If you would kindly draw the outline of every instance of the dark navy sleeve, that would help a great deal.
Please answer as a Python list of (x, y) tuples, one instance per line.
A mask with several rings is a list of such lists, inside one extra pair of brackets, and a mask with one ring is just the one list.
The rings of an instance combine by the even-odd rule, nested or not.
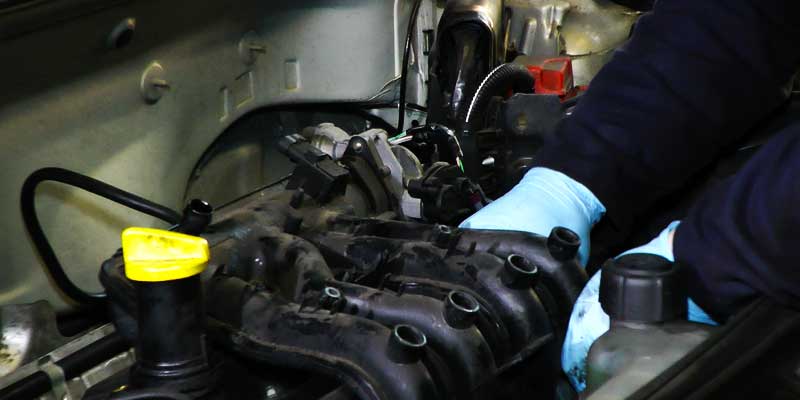
[(688, 264), (690, 274), (690, 296), (704, 309), (719, 318), (731, 314), (758, 294), (764, 294), (785, 305), (800, 307), (800, 266), (797, 262), (797, 250), (800, 245), (800, 122), (770, 140), (737, 174), (708, 191), (693, 207), (677, 229), (673, 247), (676, 261)]
[(558, 170), (587, 186), (602, 202), (613, 225), (623, 232), (658, 199), (676, 190), (727, 147), (733, 145), (761, 118), (784, 102), (788, 95), (788, 84), (800, 61), (800, 1), (756, 0), (658, 0), (652, 13), (641, 17), (629, 42), (619, 50), (593, 81), (572, 115), (563, 122), (557, 134), (547, 142), (537, 157), (536, 165)]

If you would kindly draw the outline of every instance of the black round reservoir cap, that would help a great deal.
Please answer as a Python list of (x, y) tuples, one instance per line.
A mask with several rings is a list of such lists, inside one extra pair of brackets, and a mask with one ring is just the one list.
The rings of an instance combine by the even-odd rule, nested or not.
[(629, 254), (606, 262), (602, 268), (602, 272), (599, 295), (602, 308), (612, 320), (648, 323), (663, 322), (685, 317), (688, 308), (687, 299), (686, 270), (678, 263), (673, 263), (663, 257), (650, 254)]

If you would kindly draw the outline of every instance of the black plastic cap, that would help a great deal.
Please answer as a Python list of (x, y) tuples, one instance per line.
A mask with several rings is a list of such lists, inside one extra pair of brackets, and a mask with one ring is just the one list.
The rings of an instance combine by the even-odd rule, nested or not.
[(581, 244), (581, 240), (577, 233), (565, 227), (554, 227), (551, 232), (546, 242), (548, 250), (552, 257), (559, 261), (564, 261), (572, 259), (577, 255)]
[(200, 199), (193, 199), (184, 207), (182, 218), (175, 230), (189, 235), (198, 235), (204, 232), (205, 230), (211, 222), (214, 209), (209, 203)]
[(389, 342), (387, 348), (387, 354), (390, 360), (399, 364), (409, 364), (417, 362), (421, 359), (425, 347), (427, 343), (427, 339), (423, 332), (411, 325), (402, 324), (394, 327), (393, 331), (389, 338)]
[(324, 287), (320, 296), (319, 303), (320, 307), (328, 310), (335, 311), (341, 307), (342, 305), (343, 298), (340, 291), (337, 288), (329, 286)]
[(612, 320), (617, 321), (652, 323), (664, 322), (684, 317), (687, 313), (687, 290), (685, 269), (679, 264), (673, 263), (662, 257), (650, 254), (629, 254), (603, 264), (599, 298), (602, 307)]
[(505, 286), (514, 289), (530, 289), (536, 285), (539, 275), (538, 266), (522, 255), (512, 253), (507, 257), (503, 268), (500, 273), (500, 279)]
[(440, 248), (448, 248), (453, 238), (453, 229), (448, 226), (444, 225), (435, 225), (432, 231), (431, 238), (434, 244), (435, 245)]
[(460, 291), (451, 291), (445, 299), (444, 308), (444, 319), (450, 327), (457, 329), (465, 329), (474, 325), (480, 311), (480, 306), (478, 302), (473, 296), (466, 292)]

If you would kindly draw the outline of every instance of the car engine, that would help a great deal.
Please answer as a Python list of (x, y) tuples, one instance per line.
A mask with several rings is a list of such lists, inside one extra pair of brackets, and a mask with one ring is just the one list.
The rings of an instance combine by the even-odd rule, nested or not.
[[(44, 117), (10, 122), (37, 134), (19, 139), (27, 149), (43, 136), (42, 152), (21, 161), (5, 184), (12, 186), (23, 216), (8, 217), (4, 229), (25, 240), (8, 248), (32, 247), (29, 255), (14, 251), (7, 285), (0, 287), (0, 399), (13, 399), (577, 399), (561, 371), (561, 350), (572, 308), (589, 276), (576, 257), (581, 239), (571, 230), (557, 226), (546, 236), (514, 231), (460, 229), (459, 224), (518, 183), (561, 120), (568, 117), (595, 74), (627, 38), (637, 18), (653, 4), (647, 1), (556, 0), (403, 0), (383, 2), (360, 1), (210, 2), (206, 7), (188, 2), (55, 2), (0, 1), (0, 18), (12, 21), (0, 33), (0, 46), (23, 50), (61, 34), (55, 21), (72, 20), (67, 37), (85, 38), (107, 26), (111, 31), (63, 69), (69, 78), (52, 77), (44, 63), (30, 62), (40, 93), (8, 106), (8, 115), (23, 115), (29, 102), (37, 99), (51, 110)], [(679, 337), (666, 320), (655, 321), (650, 335), (677, 348), (661, 369), (644, 374), (604, 362), (622, 354), (613, 338), (604, 342), (603, 377), (593, 398), (668, 398), (686, 388), (658, 375), (680, 376), (680, 360), (721, 351), (715, 335), (776, 326), (759, 319), (776, 307), (763, 301), (721, 329), (682, 325)], [(778, 332), (791, 333), (800, 319), (787, 313)], [(47, 133), (64, 126), (64, 137)]]
[[(571, 305), (586, 276), (575, 260), (578, 237), (567, 229), (556, 229), (549, 238), (517, 232), (462, 231), (447, 225), (411, 221), (402, 199), (409, 196), (401, 182), (412, 192), (426, 180), (432, 204), (451, 198), (449, 207), (469, 206), (477, 194), (466, 178), (437, 171), (448, 168), (435, 164), (424, 174), (413, 156), (401, 147), (388, 145), (386, 132), (374, 129), (337, 142), (324, 135), (337, 129), (328, 125), (311, 130), (314, 136), (288, 135), (281, 143), (282, 148), (298, 165), (283, 187), (262, 190), (213, 212), (212, 225), (175, 229), (203, 234), (208, 240), (212, 257), (203, 279), (204, 310), (210, 321), (207, 335), (220, 341), (221, 352), (274, 366), (292, 368), (314, 380), (316, 372), (331, 371), (343, 390), (316, 381), (315, 390), (342, 390), (361, 398), (468, 398), (503, 393), (511, 399), (515, 393), (552, 393), (559, 349), (557, 337), (563, 334)], [(105, 262), (100, 277), (114, 307), (116, 324), (129, 339), (167, 334), (142, 330), (142, 301), (124, 272), (119, 256)], [(228, 384), (249, 389), (235, 395), (246, 399), (262, 392), (269, 382), (254, 375), (249, 383), (243, 374)], [(196, 199), (193, 206), (202, 212), (206, 204)], [(210, 385), (206, 376), (199, 382), (204, 389)], [(232, 358), (220, 364), (241, 362)], [(392, 172), (403, 173), (396, 181)], [(540, 378), (531, 380), (533, 370)]]

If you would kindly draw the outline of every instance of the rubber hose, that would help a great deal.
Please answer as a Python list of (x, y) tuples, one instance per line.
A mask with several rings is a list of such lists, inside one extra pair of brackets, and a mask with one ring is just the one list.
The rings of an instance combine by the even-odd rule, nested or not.
[(532, 93), (535, 81), (533, 76), (526, 67), (518, 64), (507, 63), (499, 66), (489, 73), (483, 81), (477, 90), (471, 101), (464, 124), (464, 128), (473, 131), (482, 127), (476, 122), (481, 122), (492, 97), (499, 96), (504, 96), (510, 91), (517, 93)]
[(35, 209), (35, 191), (39, 184), (46, 181), (53, 181), (79, 188), (135, 210), (162, 220), (171, 224), (177, 224), (182, 216), (176, 211), (82, 174), (60, 168), (43, 168), (32, 173), (25, 181), (22, 187), (20, 202), (21, 211), (25, 227), (48, 272), (59, 289), (69, 298), (79, 304), (92, 306), (102, 304), (106, 296), (105, 293), (90, 293), (81, 289), (70, 280), (59, 261), (42, 228)]

